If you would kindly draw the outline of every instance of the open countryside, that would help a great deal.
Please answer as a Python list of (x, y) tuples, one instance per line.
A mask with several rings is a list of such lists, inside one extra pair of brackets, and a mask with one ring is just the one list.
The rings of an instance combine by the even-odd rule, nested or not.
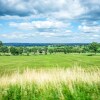
[(3, 100), (13, 100), (11, 99), (18, 100), (69, 100), (82, 100), (81, 97), (84, 100), (95, 100), (95, 99), (99, 100), (100, 98), (99, 91), (100, 93), (100, 52), (100, 44), (95, 42), (85, 45), (76, 45), (72, 46), (62, 45), (58, 45), (38, 46), (25, 46), (27, 47), (19, 46), (5, 46), (1, 41), (0, 52), (1, 50), (0, 57), (0, 99)]
[(100, 100), (100, 0), (0, 0), (0, 100)]

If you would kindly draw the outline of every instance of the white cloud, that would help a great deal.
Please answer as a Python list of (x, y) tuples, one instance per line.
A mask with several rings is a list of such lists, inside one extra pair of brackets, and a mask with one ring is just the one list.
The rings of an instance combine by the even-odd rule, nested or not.
[[(84, 43), (85, 38), (91, 39), (91, 38), (96, 40), (98, 38), (99, 40), (100, 36), (100, 22), (98, 21), (100, 18), (100, 2), (97, 0), (0, 0), (0, 18), (2, 26), (1, 28), (2, 32), (0, 33), (6, 33), (4, 34), (0, 34), (1, 39), (4, 38), (14, 39), (16, 40), (26, 38), (30, 39), (30, 37), (34, 37), (36, 35), (38, 39), (42, 40), (43, 37), (59, 37), (59, 39), (56, 39), (54, 40), (60, 42), (58, 41), (62, 38), (66, 38), (65, 40), (73, 41), (73, 40), (77, 41), (82, 40)], [(19, 31), (18, 33), (14, 33), (17, 31)], [(79, 27), (78, 26), (77, 28), (78, 24), (80, 24)], [(33, 41), (35, 40), (31, 40), (29, 41)], [(82, 23), (82, 24), (79, 23), (83, 22)], [(52, 38), (51, 41), (52, 43)], [(8, 24), (9, 22), (9, 26)], [(5, 29), (6, 27), (6, 31)]]
[(63, 38), (71, 36), (73, 34), (71, 30), (66, 30), (66, 31), (62, 33), (60, 31), (59, 33), (53, 32), (54, 33), (48, 32), (42, 32), (38, 35), (45, 37), (60, 37), (61, 38), (62, 37)]
[(14, 22), (10, 22), (9, 25), (11, 27), (13, 27), (24, 30), (34, 30), (32, 29), (36, 30), (34, 29), (45, 28), (64, 28), (70, 26), (70, 23), (66, 23), (66, 25), (64, 22), (55, 20), (48, 20), (44, 21), (38, 21), (26, 22), (18, 23)]
[(40, 36), (47, 37), (55, 37), (56, 35), (56, 33), (43, 32), (39, 34)]
[(17, 32), (15, 33), (10, 33), (4, 34), (0, 34), (0, 37), (8, 39), (25, 39), (36, 36), (35, 34), (31, 33), (21, 33)]
[(19, 39), (26, 39), (33, 38), (39, 36), (37, 37), (42, 37), (40, 36), (47, 38), (52, 37), (50, 38), (57, 37), (62, 37), (62, 38), (66, 37), (71, 36), (72, 33), (71, 30), (66, 30), (65, 33), (61, 33), (51, 32), (44, 32), (30, 33), (26, 33), (16, 32), (10, 33), (0, 34), (1, 39), (2, 38), (9, 39), (16, 39), (14, 40)]
[(68, 25), (60, 21), (56, 21), (55, 19), (55, 21), (51, 21), (47, 20), (48, 21), (33, 21), (32, 23), (34, 27), (39, 28), (64, 28), (64, 27)]
[(50, 16), (48, 17), (52, 16), (52, 18), (73, 18), (80, 15), (84, 13), (84, 9), (85, 10), (83, 6), (81, 5), (80, 0), (56, 0), (58, 1), (54, 0), (8, 0), (4, 1), (6, 0), (1, 0), (0, 2), (1, 8), (3, 9), (0, 9), (1, 15), (11, 15), (26, 16), (34, 15), (38, 16), (36, 15)]
[(32, 24), (32, 23), (27, 22), (19, 23), (14, 22), (10, 22), (9, 25), (10, 27), (14, 27), (22, 30), (32, 30), (34, 28)]
[(95, 19), (95, 16), (97, 19), (99, 12), (100, 14), (100, 2), (97, 0), (56, 0), (58, 1), (54, 0), (0, 0), (0, 16), (10, 15), (17, 16), (33, 16), (31, 15), (36, 16), (42, 15), (42, 16), (54, 18), (59, 19), (74, 19), (78, 17), (81, 18), (86, 19), (90, 18)]
[(77, 28), (79, 28), (79, 30), (85, 33), (99, 33), (100, 31), (100, 26), (91, 26), (81, 25)]
[(30, 19), (35, 17), (33, 16), (27, 16), (21, 17), (17, 15), (12, 15), (14, 16), (8, 15), (4, 15), (6, 16), (0, 16), (0, 20), (25, 20)]
[(58, 19), (73, 19), (77, 17), (77, 16), (81, 16), (80, 15), (85, 13), (85, 9), (84, 8), (79, 1), (80, 0), (67, 0), (64, 5), (62, 9), (61, 8), (58, 12), (54, 12), (50, 15), (52, 15), (52, 17), (54, 17)]

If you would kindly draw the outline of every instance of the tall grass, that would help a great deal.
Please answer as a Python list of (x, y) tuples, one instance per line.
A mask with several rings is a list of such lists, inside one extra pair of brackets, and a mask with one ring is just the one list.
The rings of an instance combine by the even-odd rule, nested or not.
[(22, 73), (16, 72), (9, 76), (7, 74), (0, 77), (0, 100), (100, 100), (100, 69), (96, 68), (92, 69), (88, 69), (88, 70), (77, 67), (72, 67), (74, 68), (61, 69), (63, 68), (55, 69), (57, 68), (51, 69), (37, 69), (39, 70), (32, 69), (34, 70), (27, 69)]

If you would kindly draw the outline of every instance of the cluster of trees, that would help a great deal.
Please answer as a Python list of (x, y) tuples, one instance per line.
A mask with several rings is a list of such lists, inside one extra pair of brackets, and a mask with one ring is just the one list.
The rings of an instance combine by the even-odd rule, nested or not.
[(88, 45), (74, 46), (61, 46), (49, 47), (51, 46), (47, 47), (48, 46), (40, 47), (35, 47), (37, 46), (31, 47), (19, 47), (9, 46), (11, 47), (7, 46), (4, 46), (1, 40), (0, 43), (0, 52), (6, 54), (6, 53), (9, 54), (7, 53), (14, 55), (20, 55), (25, 54), (29, 55), (30, 53), (34, 54), (38, 53), (36, 54), (43, 54), (47, 55), (48, 53), (53, 54), (51, 53), (56, 53), (63, 52), (64, 54), (71, 53), (85, 53), (94, 52), (96, 55), (97, 52), (100, 53), (100, 44), (96, 42), (94, 42)]

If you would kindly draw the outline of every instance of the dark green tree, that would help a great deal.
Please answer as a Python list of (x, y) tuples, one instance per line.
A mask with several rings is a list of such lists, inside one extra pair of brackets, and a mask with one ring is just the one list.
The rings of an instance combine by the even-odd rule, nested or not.
[(0, 47), (4, 45), (3, 44), (1, 40), (0, 43)]
[(27, 55), (28, 57), (31, 51), (28, 47), (24, 47), (23, 49), (23, 53), (26, 53)]
[(54, 53), (57, 53), (57, 47), (54, 47), (54, 51), (53, 49)]
[(72, 46), (66, 46), (67, 53), (71, 53), (73, 48)]
[(45, 55), (47, 55), (48, 49), (47, 45), (46, 47), (45, 45), (44, 50)]
[(64, 54), (68, 53), (67, 52), (67, 48), (65, 46), (63, 49)]
[(12, 55), (19, 55), (19, 52), (17, 48), (15, 47), (10, 47), (10, 51)]
[(4, 54), (9, 52), (9, 50), (7, 46), (4, 46), (0, 47), (1, 52), (4, 53)]
[(89, 46), (84, 46), (83, 49), (83, 53), (88, 53), (89, 51)]
[(18, 49), (17, 47), (18, 53), (18, 54), (22, 54), (23, 52), (23, 47), (19, 47)]
[(52, 48), (49, 48), (48, 51), (51, 55), (54, 51)]
[(96, 42), (92, 42), (89, 46), (90, 50), (91, 50), (96, 54), (99, 47), (99, 44)]
[(37, 52), (37, 47), (33, 47), (31, 50), (31, 52), (35, 53), (34, 54), (34, 56)]
[(42, 54), (43, 53), (43, 49), (42, 48), (38, 48), (39, 55), (40, 54)]

